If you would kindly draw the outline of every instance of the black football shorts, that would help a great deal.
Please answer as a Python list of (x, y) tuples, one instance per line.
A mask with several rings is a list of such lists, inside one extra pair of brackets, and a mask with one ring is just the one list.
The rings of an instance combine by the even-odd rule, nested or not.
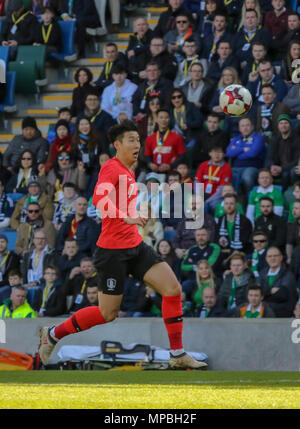
[(163, 261), (160, 255), (155, 252), (153, 248), (143, 242), (141, 242), (137, 247), (126, 249), (106, 249), (98, 247), (97, 248), (94, 254), (94, 264), (98, 274), (99, 280), (98, 289), (104, 293), (111, 295), (119, 295), (123, 294), (123, 288), (126, 277), (130, 274), (136, 279), (143, 281), (144, 275), (153, 265)]

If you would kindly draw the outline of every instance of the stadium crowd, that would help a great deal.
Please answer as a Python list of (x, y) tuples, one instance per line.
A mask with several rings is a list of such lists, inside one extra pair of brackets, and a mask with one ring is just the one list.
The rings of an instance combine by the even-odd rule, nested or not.
[[(125, 120), (134, 120), (141, 136), (141, 150), (135, 169), (137, 181), (145, 184), (148, 191), (138, 197), (138, 209), (145, 201), (151, 218), (140, 232), (146, 243), (153, 247), (172, 268), (182, 285), (183, 314), (187, 317), (297, 317), (299, 313), (300, 257), (300, 101), (295, 60), (300, 60), (300, 16), (287, 0), (169, 0), (153, 31), (144, 16), (137, 17), (125, 53), (119, 52), (115, 42), (105, 45), (106, 62), (97, 81), (88, 67), (79, 67), (75, 74), (76, 87), (73, 91), (72, 104), (59, 110), (56, 123), (50, 124), (47, 136), (43, 137), (33, 117), (23, 117), (22, 133), (14, 137), (1, 157), (0, 184), (0, 317), (38, 317), (67, 315), (83, 307), (98, 305), (97, 278), (92, 257), (101, 228), (100, 212), (92, 205), (92, 196), (101, 166), (116, 153), (107, 133), (110, 127)], [(33, 1), (31, 10), (27, 1), (6, 0), (6, 14), (1, 31), (2, 46), (11, 46), (11, 58), (15, 56), (18, 44), (46, 43), (49, 52), (58, 51), (61, 41), (56, 20), (76, 18), (76, 40), (79, 56), (86, 56), (86, 28), (99, 26), (99, 17), (93, 0), (77, 1)], [(161, 297), (146, 285), (128, 276), (119, 317), (161, 316)], [(252, 93), (253, 105), (248, 114), (240, 118), (225, 116), (219, 105), (219, 96), (225, 87), (234, 83), (244, 85)], [(8, 250), (7, 228), (18, 232), (14, 250)], [(204, 183), (204, 202), (196, 192), (198, 183)], [(138, 2), (125, 2), (125, 9), (134, 10)], [(201, 228), (197, 225), (204, 206), (204, 222)], [(185, 194), (186, 183), (194, 190), (193, 195)], [(119, 21), (115, 19), (113, 31), (118, 31)], [(194, 223), (195, 228), (186, 228), (187, 222)], [(157, 6), (156, 2), (148, 1), (147, 6)], [(118, 0), (113, 7), (120, 8)]]

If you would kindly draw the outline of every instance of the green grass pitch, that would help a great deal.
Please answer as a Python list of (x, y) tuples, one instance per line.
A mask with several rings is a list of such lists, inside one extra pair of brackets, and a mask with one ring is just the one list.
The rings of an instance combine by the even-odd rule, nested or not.
[(300, 374), (296, 372), (238, 372), (204, 371), (134, 371), (0, 371), (0, 409), (107, 409), (236, 409), (300, 409)]

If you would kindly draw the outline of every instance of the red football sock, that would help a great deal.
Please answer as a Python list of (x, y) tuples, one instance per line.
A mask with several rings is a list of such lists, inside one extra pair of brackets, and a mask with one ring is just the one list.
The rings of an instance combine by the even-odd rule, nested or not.
[(81, 309), (76, 312), (69, 318), (64, 322), (56, 327), (55, 327), (54, 331), (54, 335), (56, 339), (60, 339), (66, 336), (71, 334), (89, 329), (94, 326), (106, 323), (106, 322), (102, 315), (98, 306), (94, 306), (92, 307), (88, 307)]
[(181, 294), (171, 296), (163, 296), (162, 301), (162, 314), (164, 321), (168, 334), (170, 345), (170, 350), (176, 350), (183, 349), (182, 338), (183, 325), (182, 314), (182, 309)]

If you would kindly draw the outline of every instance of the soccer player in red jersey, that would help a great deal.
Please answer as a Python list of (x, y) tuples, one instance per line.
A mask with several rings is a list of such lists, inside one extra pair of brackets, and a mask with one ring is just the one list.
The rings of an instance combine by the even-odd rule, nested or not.
[(147, 284), (162, 296), (162, 314), (170, 343), (170, 354), (169, 367), (176, 369), (198, 369), (208, 366), (203, 362), (199, 362), (189, 355), (185, 353), (182, 342), (182, 331), (183, 327), (181, 297), (181, 287), (175, 275), (169, 265), (149, 246), (145, 244), (138, 232), (138, 226), (144, 226), (147, 222), (147, 218), (136, 212), (137, 187), (132, 169), (138, 158), (140, 147), (139, 135), (135, 124), (131, 121), (125, 121), (109, 129), (109, 136), (116, 149), (116, 156), (105, 163), (101, 168), (93, 197), (93, 204), (101, 211), (102, 221), (102, 231), (98, 240), (94, 258), (94, 262), (99, 278), (99, 306), (87, 307), (75, 312), (71, 317), (61, 324), (55, 327), (42, 327), (40, 334), (40, 341), (39, 352), (42, 363), (46, 365), (56, 344), (61, 338), (74, 333), (86, 330), (96, 325), (103, 324), (113, 321), (118, 315), (119, 310), (123, 295), (123, 286), (126, 276), (130, 274)]

